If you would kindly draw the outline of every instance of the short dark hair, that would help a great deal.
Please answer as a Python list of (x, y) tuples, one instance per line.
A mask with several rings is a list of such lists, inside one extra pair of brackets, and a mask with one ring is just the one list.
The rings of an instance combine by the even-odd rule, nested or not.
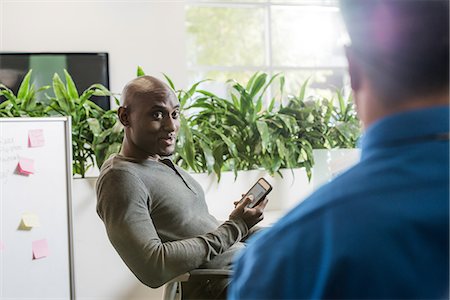
[(354, 53), (363, 64), (377, 91), (390, 101), (406, 99), (413, 96), (423, 96), (431, 93), (440, 92), (449, 87), (449, 0), (341, 0), (341, 10), (352, 43), (351, 48)]

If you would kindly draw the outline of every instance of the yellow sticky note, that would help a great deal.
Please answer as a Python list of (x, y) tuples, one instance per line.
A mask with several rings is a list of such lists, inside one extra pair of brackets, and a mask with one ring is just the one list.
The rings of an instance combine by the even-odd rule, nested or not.
[(36, 214), (32, 213), (24, 213), (22, 216), (22, 221), (25, 226), (26, 227), (30, 228), (35, 227), (39, 227), (40, 225), (39, 217)]

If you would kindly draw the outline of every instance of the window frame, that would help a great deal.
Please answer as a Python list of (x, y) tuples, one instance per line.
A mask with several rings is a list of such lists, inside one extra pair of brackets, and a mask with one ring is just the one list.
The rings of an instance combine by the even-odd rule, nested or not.
[[(264, 57), (264, 65), (259, 66), (251, 65), (237, 65), (233, 66), (217, 65), (200, 65), (192, 64), (187, 61), (187, 69), (188, 73), (203, 72), (247, 72), (251, 71), (255, 72), (259, 71), (266, 72), (270, 77), (280, 72), (297, 71), (318, 71), (329, 70), (346, 73), (347, 66), (326, 65), (312, 66), (304, 66), (298, 65), (292, 66), (274, 65), (273, 62), (272, 34), (273, 30), (272, 25), (272, 8), (277, 7), (297, 7), (302, 6), (327, 7), (335, 9), (339, 9), (338, 0), (292, 0), (292, 2), (284, 0), (267, 0), (255, 2), (249, 1), (235, 1), (231, 2), (227, 1), (203, 0), (186, 0), (185, 10), (192, 6), (205, 7), (238, 8), (264, 8), (264, 44), (265, 48)], [(346, 78), (343, 78), (343, 86), (345, 86)]]

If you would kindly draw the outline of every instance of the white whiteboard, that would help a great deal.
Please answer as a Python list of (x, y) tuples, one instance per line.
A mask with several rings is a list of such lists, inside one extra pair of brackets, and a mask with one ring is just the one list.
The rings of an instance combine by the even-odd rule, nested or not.
[[(56, 118), (0, 118), (0, 244), (0, 300), (21, 299), (74, 299), (71, 209), (71, 190), (72, 178), (71, 155), (71, 135), (70, 118), (60, 117)], [(40, 130), (44, 139), (44, 144), (37, 147), (29, 147), (29, 130)], [(20, 172), (18, 165), (23, 158), (30, 159), (34, 162), (34, 173), (26, 175)], [(34, 255), (40, 256), (37, 248), (32, 249), (33, 241), (46, 240), (48, 253), (43, 257), (35, 259)], [(24, 228), (22, 218), (26, 212), (34, 215), (33, 223), (40, 226)]]

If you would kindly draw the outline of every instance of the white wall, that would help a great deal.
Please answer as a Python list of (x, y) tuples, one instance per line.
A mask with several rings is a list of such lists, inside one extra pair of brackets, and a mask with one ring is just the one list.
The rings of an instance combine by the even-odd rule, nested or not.
[(135, 77), (137, 65), (141, 65), (147, 73), (163, 79), (162, 73), (169, 75), (178, 87), (185, 87), (187, 83), (187, 73), (185, 60), (184, 1), (124, 0), (120, 1), (114, 0), (70, 0), (0, 0), (0, 51), (35, 52), (108, 52), (110, 56), (110, 87), (113, 92), (120, 92), (126, 82)]
[[(185, 87), (187, 80), (185, 57), (184, 8), (184, 1), (142, 1), (125, 0), (121, 1), (85, 0), (70, 1), (66, 0), (0, 0), (0, 51), (15, 52), (108, 52), (110, 62), (110, 90), (120, 93), (126, 82), (135, 77), (137, 65), (141, 65), (147, 73), (163, 79), (162, 73), (169, 75), (178, 87)], [(138, 282), (125, 266), (107, 240), (103, 225), (95, 214), (95, 196), (81, 194), (73, 201), (74, 211), (76, 299), (88, 300), (93, 299), (114, 300), (161, 299), (161, 289), (152, 290)]]

